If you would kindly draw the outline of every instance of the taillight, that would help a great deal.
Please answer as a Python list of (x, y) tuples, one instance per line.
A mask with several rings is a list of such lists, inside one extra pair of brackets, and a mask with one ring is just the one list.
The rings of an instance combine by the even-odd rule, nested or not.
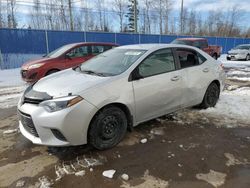
[(224, 69), (224, 65), (221, 63), (220, 62), (220, 66), (223, 70)]

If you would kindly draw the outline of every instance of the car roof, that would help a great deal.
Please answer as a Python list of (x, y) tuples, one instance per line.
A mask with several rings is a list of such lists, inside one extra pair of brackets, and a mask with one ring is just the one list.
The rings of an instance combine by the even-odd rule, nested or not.
[(175, 40), (180, 40), (193, 41), (206, 40), (205, 38), (178, 38)]
[(178, 44), (166, 44), (160, 43), (162, 44), (157, 43), (153, 44), (141, 44), (127, 45), (121, 46), (116, 48), (121, 49), (126, 49), (143, 50), (151, 50), (161, 48), (173, 48), (177, 47), (182, 48), (186, 48), (195, 49), (191, 46)]
[(70, 45), (75, 46), (84, 45), (101, 45), (114, 46), (118, 46), (118, 44), (113, 43), (99, 42), (81, 42), (77, 43), (71, 43), (66, 45)]

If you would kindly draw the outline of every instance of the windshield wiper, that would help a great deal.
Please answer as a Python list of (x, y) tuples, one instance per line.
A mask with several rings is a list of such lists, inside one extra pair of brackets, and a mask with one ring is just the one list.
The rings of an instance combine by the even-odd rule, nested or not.
[(90, 70), (81, 70), (80, 68), (81, 72), (89, 74), (91, 74), (99, 76), (104, 76), (102, 77), (108, 76), (106, 74), (97, 72)]

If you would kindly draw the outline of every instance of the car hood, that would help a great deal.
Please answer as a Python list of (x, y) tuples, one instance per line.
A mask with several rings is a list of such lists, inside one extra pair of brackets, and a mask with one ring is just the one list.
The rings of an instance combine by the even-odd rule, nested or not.
[(82, 91), (86, 90), (90, 88), (98, 85), (103, 83), (108, 80), (112, 78), (110, 77), (103, 77), (92, 75), (87, 74), (76, 71), (72, 69), (66, 69), (68, 70), (61, 71), (48, 76), (40, 80), (33, 86), (33, 90), (37, 91), (38, 92), (45, 92), (49, 95), (55, 98), (57, 97), (68, 96), (69, 94), (76, 95), (80, 95)]
[(233, 50), (230, 50), (229, 53), (238, 53), (236, 54), (241, 53), (247, 53), (248, 51), (249, 50), (241, 49), (237, 49)]
[(23, 70), (24, 69), (27, 69), (29, 66), (40, 63), (45, 63), (55, 58), (43, 57), (43, 58), (39, 58), (37, 59), (31, 60), (22, 65)]

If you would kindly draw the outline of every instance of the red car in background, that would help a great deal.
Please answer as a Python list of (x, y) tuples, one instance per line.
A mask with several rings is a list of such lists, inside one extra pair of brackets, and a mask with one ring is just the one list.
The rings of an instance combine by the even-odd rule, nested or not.
[(43, 77), (56, 72), (69, 68), (77, 66), (82, 63), (93, 57), (118, 45), (111, 43), (75, 43), (71, 44), (67, 44), (55, 50), (44, 56), (40, 59), (30, 61), (21, 66), (21, 75), (24, 81), (29, 82), (35, 82)]
[(215, 59), (219, 58), (221, 54), (222, 50), (222, 48), (221, 46), (213, 45), (208, 45), (208, 40), (205, 38), (178, 38), (171, 42), (173, 44), (182, 44), (196, 47), (204, 51), (214, 58)]

